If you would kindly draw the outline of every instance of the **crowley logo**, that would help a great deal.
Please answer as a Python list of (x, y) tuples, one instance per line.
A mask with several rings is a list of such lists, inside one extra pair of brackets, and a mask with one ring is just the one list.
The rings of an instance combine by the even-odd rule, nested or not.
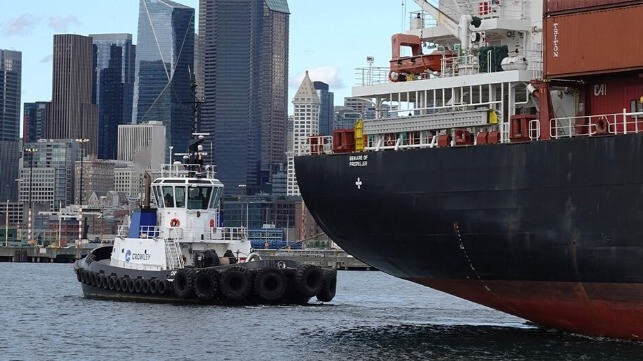
[(130, 250), (127, 250), (125, 256), (125, 258), (126, 262), (130, 262), (131, 258), (131, 254), (132, 254)]

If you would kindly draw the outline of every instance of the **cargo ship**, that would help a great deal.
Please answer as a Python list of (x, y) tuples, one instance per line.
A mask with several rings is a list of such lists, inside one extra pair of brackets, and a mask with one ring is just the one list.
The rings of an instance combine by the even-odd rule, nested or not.
[[(643, 1), (608, 0), (485, 1), (443, 0), (438, 3), (415, 0), (420, 9), (409, 14), (410, 30), (393, 36), (391, 66), (359, 68), (359, 82), (351, 93), (375, 107), (375, 118), (358, 121), (353, 129), (337, 130), (332, 137), (309, 137), (308, 147), (295, 158), (296, 181), (307, 208), (320, 227), (348, 253), (382, 271), (543, 325), (582, 334), (628, 339), (643, 339), (643, 66)], [(398, 46), (411, 47), (411, 53), (405, 56)]]

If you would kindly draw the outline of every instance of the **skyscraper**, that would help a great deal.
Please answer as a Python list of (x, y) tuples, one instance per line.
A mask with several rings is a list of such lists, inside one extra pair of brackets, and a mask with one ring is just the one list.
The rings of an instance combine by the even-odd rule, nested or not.
[(117, 132), (119, 124), (130, 124), (132, 118), (133, 94), (135, 74), (135, 47), (132, 43), (132, 34), (91, 34), (90, 36), (93, 40), (94, 70), (93, 93), (93, 99), (98, 108), (98, 159), (116, 159), (116, 149), (113, 145), (117, 143)]
[(204, 99), (201, 116), (200, 131), (210, 133), (204, 144), (213, 144), (214, 153), (211, 159), (216, 165), (219, 179), (226, 185), (226, 189), (237, 190), (239, 185), (244, 185), (247, 193), (252, 194), (260, 190), (264, 184), (270, 181), (270, 172), (273, 164), (285, 162), (286, 144), (287, 96), (289, 23), (289, 8), (286, 0), (200, 0), (199, 43), (200, 65), (203, 69)]
[(49, 139), (89, 139), (88, 143), (82, 143), (82, 148), (86, 154), (96, 154), (97, 150), (98, 130), (98, 117), (96, 105), (92, 103), (93, 65), (92, 38), (73, 34), (55, 34), (54, 38), (53, 61), (53, 75), (52, 100), (47, 117), (45, 129), (45, 137)]
[(22, 57), (21, 52), (8, 50), (0, 50), (0, 168), (0, 201), (10, 200), (13, 201), (17, 199), (17, 185), (15, 180), (18, 176), (19, 144), (21, 93), (21, 79)]
[(319, 123), (319, 134), (327, 136), (332, 135), (333, 131), (334, 107), (334, 93), (329, 91), (329, 85), (323, 82), (319, 81), (314, 81), (313, 83), (314, 87), (317, 91), (320, 100)]
[(23, 143), (35, 142), (39, 139), (43, 139), (45, 136), (44, 130), (49, 106), (50, 106), (50, 102), (41, 102), (24, 103)]
[(133, 123), (141, 124), (150, 121), (160, 121), (166, 128), (166, 143), (175, 147), (176, 152), (185, 152), (191, 137), (192, 124), (191, 109), (192, 97), (190, 73), (194, 73), (194, 29), (195, 13), (194, 9), (168, 0), (140, 0), (136, 62), (136, 73), (134, 95)]
[(294, 106), (293, 133), (293, 152), (288, 154), (287, 179), (287, 196), (299, 196), (300, 192), (297, 184), (294, 165), (294, 156), (303, 155), (308, 153), (307, 145), (308, 137), (319, 134), (319, 124), (320, 106), (321, 102), (316, 90), (306, 70), (304, 78), (292, 102)]

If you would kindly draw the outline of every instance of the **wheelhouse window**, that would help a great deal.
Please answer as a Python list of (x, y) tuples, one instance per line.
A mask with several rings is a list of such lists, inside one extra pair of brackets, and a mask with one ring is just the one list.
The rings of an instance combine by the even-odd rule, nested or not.
[(222, 192), (223, 188), (219, 187), (215, 187), (217, 188), (214, 188), (213, 196), (211, 198), (209, 208), (213, 209), (218, 207), (219, 203), (219, 199)]
[(164, 206), (170, 208), (175, 207), (174, 198), (174, 194), (173, 187), (171, 186), (163, 186), (162, 189), (163, 190), (163, 194)]
[(175, 197), (176, 207), (179, 208), (184, 208), (185, 206), (185, 187), (180, 186), (176, 186), (175, 189)]
[(212, 187), (197, 186), (193, 186), (188, 189), (188, 209), (207, 209), (210, 202), (210, 198), (212, 194)]
[(164, 208), (163, 199), (160, 195), (161, 194), (160, 189), (160, 187), (156, 186), (152, 188), (156, 202), (158, 208)]

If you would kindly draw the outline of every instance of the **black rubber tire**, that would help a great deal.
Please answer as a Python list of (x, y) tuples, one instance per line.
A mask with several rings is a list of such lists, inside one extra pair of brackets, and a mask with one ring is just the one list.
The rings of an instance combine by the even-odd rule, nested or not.
[(300, 265), (297, 269), (295, 275), (295, 283), (297, 291), (300, 296), (309, 298), (318, 294), (322, 286), (322, 271), (319, 267), (312, 265), (307, 264), (305, 265)]
[(149, 293), (152, 294), (156, 294), (158, 291), (158, 287), (159, 281), (158, 279), (154, 279), (150, 281), (149, 288)]
[(115, 276), (111, 276), (109, 277), (108, 278), (108, 289), (110, 290), (114, 290), (115, 288), (115, 282), (116, 278)]
[(89, 284), (89, 279), (88, 281), (89, 273), (87, 270), (82, 270), (81, 277), (82, 283), (87, 284)]
[(143, 280), (139, 278), (138, 278), (134, 280), (134, 292), (137, 293), (141, 293), (142, 289), (142, 284)]
[(83, 278), (82, 280), (82, 274), (83, 270), (84, 269), (80, 268), (76, 270), (76, 273), (78, 282), (82, 282)]
[(98, 287), (99, 283), (98, 279), (98, 275), (96, 273), (92, 272), (90, 272), (90, 282), (91, 286), (96, 287)]
[(114, 290), (120, 292), (122, 289), (122, 280), (120, 278), (116, 277), (115, 276), (114, 286)]
[(101, 288), (105, 289), (109, 289), (108, 278), (105, 274), (99, 276), (100, 278), (100, 284)]
[(143, 281), (142, 279), (141, 289), (141, 293), (146, 294), (149, 292), (150, 288), (150, 280), (148, 280), (144, 279)]
[(333, 269), (322, 269), (323, 274), (322, 277), (322, 286), (319, 292), (316, 297), (319, 301), (324, 302), (330, 302), (334, 297), (336, 293), (337, 271)]
[(197, 273), (195, 280), (195, 291), (198, 298), (205, 301), (209, 301), (214, 299), (217, 293), (219, 286), (219, 277), (217, 271), (208, 269), (209, 270), (203, 270)]
[(258, 296), (264, 301), (270, 303), (278, 303), (286, 293), (288, 286), (288, 280), (285, 274), (279, 269), (273, 268), (258, 269), (254, 282), (254, 289)]
[(129, 278), (127, 280), (127, 291), (131, 293), (133, 293), (135, 290), (135, 283), (133, 279)]
[(169, 291), (168, 290), (168, 284), (167, 280), (158, 280), (157, 293), (160, 295), (162, 295)]
[(238, 302), (245, 300), (250, 294), (252, 290), (252, 275), (247, 268), (240, 266), (234, 266), (224, 270), (221, 275), (220, 287), (223, 295), (227, 301)]
[(184, 299), (191, 298), (194, 294), (194, 275), (192, 271), (193, 270), (179, 269), (175, 275), (173, 283), (175, 292), (178, 297)]

